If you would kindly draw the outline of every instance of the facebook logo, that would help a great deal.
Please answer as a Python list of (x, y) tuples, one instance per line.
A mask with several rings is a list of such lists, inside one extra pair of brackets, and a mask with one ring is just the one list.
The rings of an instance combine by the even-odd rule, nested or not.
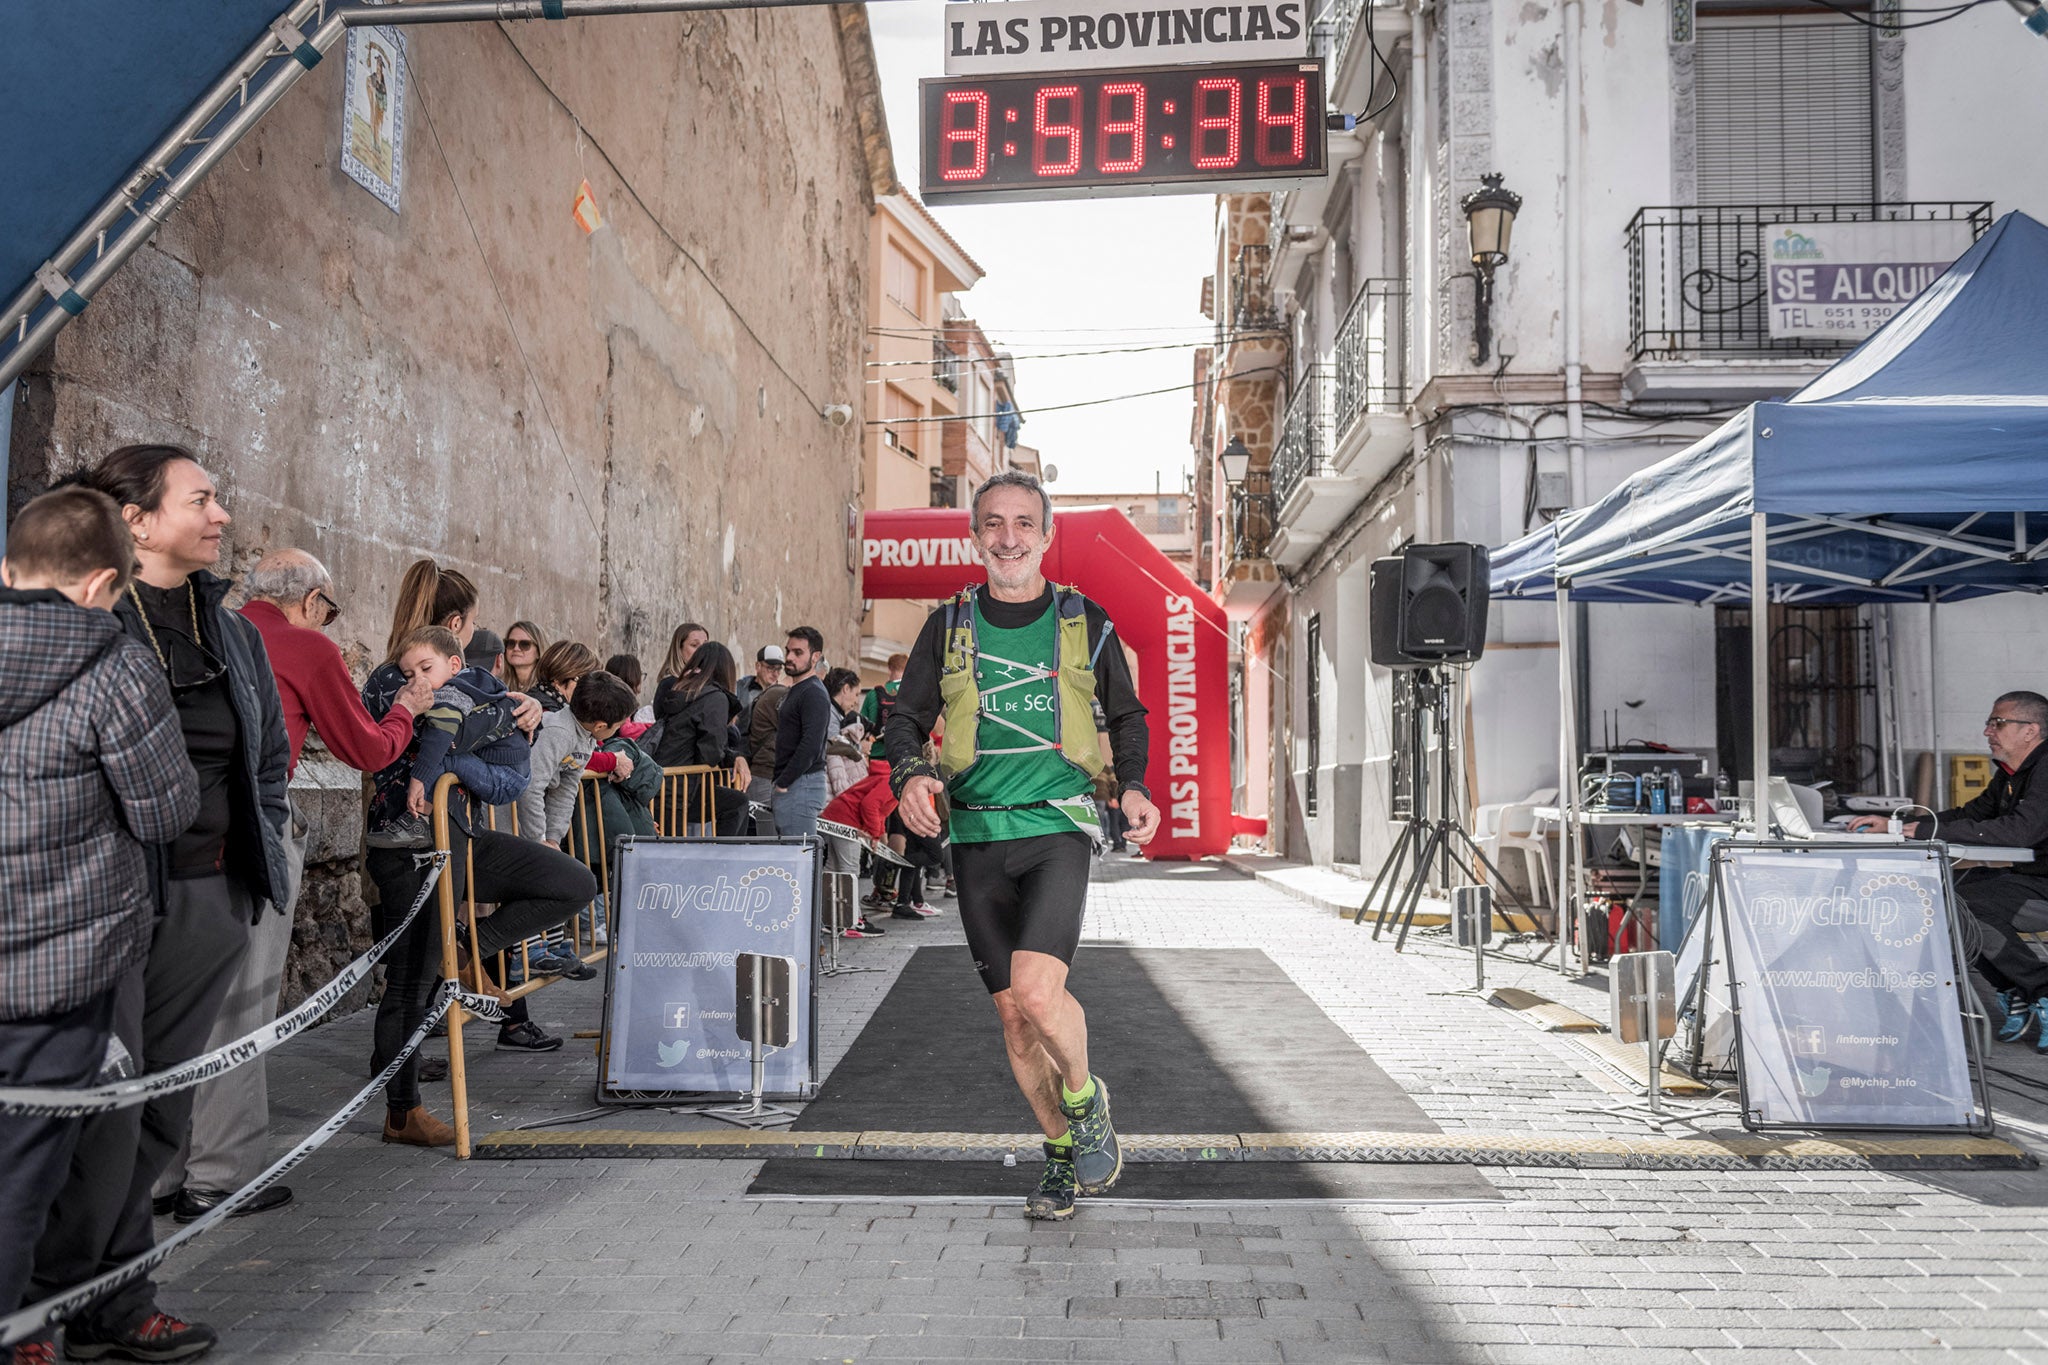
[(663, 1016), (665, 1028), (680, 1030), (688, 1029), (690, 1005), (686, 1002), (675, 1003), (664, 1004)]

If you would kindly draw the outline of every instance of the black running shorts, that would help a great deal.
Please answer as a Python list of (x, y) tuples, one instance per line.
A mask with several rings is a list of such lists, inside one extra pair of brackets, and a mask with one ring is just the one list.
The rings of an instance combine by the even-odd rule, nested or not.
[(1092, 843), (1078, 830), (1003, 841), (952, 845), (960, 919), (984, 986), (993, 996), (1011, 986), (1010, 956), (1019, 950), (1045, 953), (1071, 965), (1080, 938), (1091, 865)]

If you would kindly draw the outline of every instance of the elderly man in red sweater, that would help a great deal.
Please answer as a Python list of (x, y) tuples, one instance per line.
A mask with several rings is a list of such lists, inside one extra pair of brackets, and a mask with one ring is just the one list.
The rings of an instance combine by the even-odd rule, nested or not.
[[(264, 556), (244, 581), (249, 601), (240, 609), (262, 635), (278, 687), (294, 771), (309, 729), (317, 731), (330, 753), (351, 767), (374, 772), (393, 763), (412, 741), (415, 717), (431, 706), (434, 694), (423, 678), (408, 685), (381, 719), (368, 714), (338, 646), (320, 631), (340, 614), (327, 569), (301, 549), (279, 549)], [(182, 1166), (174, 1161), (155, 1187), (157, 1211), (190, 1223), (261, 1172), (266, 1165), (268, 1116), (265, 1059), (260, 1057), (201, 1086), (196, 1093), (190, 1137)], [(242, 967), (217, 1020), (207, 1048), (222, 1046), (275, 1018), (285, 960), (292, 939), (293, 905), (257, 920)], [(304, 869), (309, 828), (294, 810), (289, 842), (292, 901), (296, 901)], [(240, 1212), (252, 1214), (290, 1201), (290, 1187), (273, 1184)]]

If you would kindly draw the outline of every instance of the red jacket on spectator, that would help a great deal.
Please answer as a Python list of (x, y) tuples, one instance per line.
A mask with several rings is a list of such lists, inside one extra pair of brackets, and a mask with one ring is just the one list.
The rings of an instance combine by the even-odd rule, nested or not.
[(397, 761), (411, 742), (415, 717), (404, 705), (394, 703), (380, 721), (368, 714), (337, 644), (317, 630), (292, 625), (274, 603), (257, 598), (239, 609), (261, 634), (276, 679), (290, 751), (290, 768), (295, 770), (309, 728), (317, 730), (329, 751), (352, 768), (375, 773)]
[(870, 762), (869, 776), (849, 787), (823, 809), (820, 819), (858, 828), (877, 841), (884, 837), (887, 817), (896, 809), (897, 801), (889, 789), (890, 768), (886, 761), (877, 759)]

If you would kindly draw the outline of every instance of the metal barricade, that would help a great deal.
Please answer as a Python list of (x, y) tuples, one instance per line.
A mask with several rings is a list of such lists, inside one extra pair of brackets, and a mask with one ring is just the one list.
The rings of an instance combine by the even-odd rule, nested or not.
[(665, 767), (662, 786), (652, 805), (658, 834), (671, 837), (688, 834), (694, 829), (714, 837), (718, 835), (715, 791), (721, 779), (728, 777), (728, 770), (710, 765)]
[[(479, 943), (473, 839), (465, 839), (462, 854), (462, 894), (458, 902), (454, 876), (443, 875), (438, 887), (442, 977), (460, 981), (464, 988), (511, 1003), (561, 979), (550, 975), (534, 976), (530, 939), (517, 948), (522, 979), (518, 985), (506, 987), (509, 951), (495, 955), (495, 984), (487, 977), (481, 956), (472, 950), (467, 968), (459, 966), (456, 927), (460, 922), (471, 945)], [(450, 1005), (446, 1018), (456, 1157), (466, 1159), (472, 1154), (462, 1028), (469, 1016), (459, 1005)], [(602, 805), (587, 784), (578, 791), (578, 829), (584, 848), (595, 850), (600, 897), (609, 911), (608, 885), (609, 841), (604, 828)], [(608, 957), (609, 924), (605, 943), (598, 942), (596, 917), (590, 905), (563, 925), (571, 950), (586, 964), (597, 965)], [(432, 828), (435, 848), (452, 852), (450, 800), (461, 799), (453, 774), (443, 774), (433, 793)], [(518, 835), (517, 805), (479, 809), (471, 803), (471, 827)], [(584, 783), (607, 780), (602, 775), (585, 774)]]

